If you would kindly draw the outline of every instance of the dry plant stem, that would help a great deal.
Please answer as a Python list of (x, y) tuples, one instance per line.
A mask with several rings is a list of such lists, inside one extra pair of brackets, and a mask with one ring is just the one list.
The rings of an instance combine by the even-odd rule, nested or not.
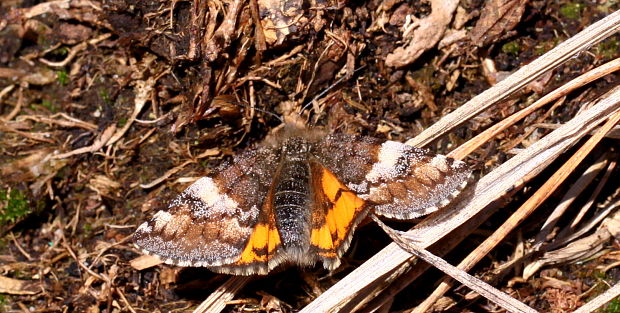
[(90, 153), (95, 152), (104, 147), (109, 140), (112, 136), (116, 129), (116, 125), (112, 124), (105, 129), (102, 133), (95, 141), (91, 146), (83, 147), (69, 152), (56, 155), (52, 156), (52, 159), (63, 159), (74, 155), (86, 153)]
[(21, 9), (25, 11), (24, 16), (25, 19), (30, 19), (37, 16), (47, 13), (53, 12), (57, 9), (64, 9), (66, 10), (72, 7), (89, 7), (99, 11), (103, 10), (95, 4), (97, 3), (90, 1), (83, 1), (61, 0), (55, 0), (42, 3), (36, 5), (26, 9)]
[[(516, 138), (506, 143), (501, 145), (501, 149), (504, 151), (509, 151), (513, 149), (530, 137), (532, 133), (536, 130), (536, 127), (525, 127), (524, 131)], [(552, 104), (550, 108), (546, 110), (546, 112), (537, 117), (534, 123), (540, 122), (548, 119), (551, 114), (556, 111), (557, 108), (563, 105), (566, 101), (566, 96), (563, 96)]]
[(15, 87), (17, 85), (13, 84), (5, 87), (0, 91), (0, 103), (6, 95), (10, 93)]
[[(514, 213), (489, 237), (462, 261), (457, 267), (464, 270), (469, 270), (485, 256), (526, 218), (554, 192), (604, 137), (606, 133), (616, 125), (620, 120), (620, 111), (618, 111), (606, 122), (604, 126), (597, 130), (597, 133), (593, 136), (565, 163), (543, 185)], [(451, 287), (451, 283), (449, 279), (445, 279), (438, 288), (420, 305), (412, 312), (426, 312), (434, 302), (442, 296)]]
[[(578, 231), (582, 234), (590, 231), (597, 225), (596, 230), (588, 235), (571, 242), (561, 248), (554, 250), (550, 249), (532, 262), (526, 264), (522, 273), (522, 279), (527, 280), (537, 272), (544, 266), (565, 263), (572, 263), (593, 258), (603, 250), (605, 245), (611, 239), (620, 235), (619, 227), (620, 213), (616, 209), (618, 203), (614, 203), (600, 212), (597, 212), (597, 216), (592, 220), (598, 220), (598, 224), (593, 221)], [(583, 298), (586, 294), (582, 294), (578, 297)], [(609, 214), (615, 211), (613, 215), (609, 216)], [(543, 248), (548, 248), (552, 245), (549, 245)], [(573, 237), (578, 238), (579, 236)]]
[(550, 251), (571, 243), (573, 241), (590, 231), (596, 226), (600, 224), (603, 220), (620, 206), (620, 200), (618, 200), (605, 207), (593, 217), (589, 220), (581, 227), (568, 235), (568, 231), (566, 234), (562, 232), (557, 237), (556, 241), (552, 242), (545, 248)]
[(548, 217), (535, 239), (533, 244), (534, 250), (538, 250), (542, 244), (546, 241), (548, 236), (560, 218), (566, 211), (574, 201), (607, 165), (607, 161), (608, 155), (603, 155), (583, 173), (582, 173), (578, 179), (570, 188), (559, 203)]
[(43, 58), (38, 59), (40, 62), (47, 65), (51, 67), (63, 67), (67, 65), (77, 54), (79, 52), (87, 48), (89, 44), (91, 45), (95, 45), (104, 40), (112, 36), (111, 32), (99, 36), (96, 38), (81, 43), (71, 48), (66, 58), (62, 61), (56, 62), (49, 61)]
[(184, 162), (184, 163), (169, 170), (161, 176), (153, 181), (146, 184), (142, 184), (138, 185), (142, 188), (147, 189), (154, 187), (182, 169), (186, 166), (190, 164), (195, 163), (200, 159), (207, 157), (214, 156), (220, 154), (220, 150), (216, 149), (207, 149), (202, 153), (195, 158)]
[(529, 106), (517, 112), (487, 129), (451, 152), (451, 156), (458, 159), (462, 159), (477, 149), (486, 142), (517, 122), (550, 102), (555, 100), (584, 85), (620, 69), (620, 57), (602, 65), (574, 79), (551, 92)]
[(142, 80), (136, 81), (135, 85), (135, 91), (134, 110), (132, 114), (121, 130), (117, 131), (109, 140), (105, 145), (109, 146), (113, 144), (123, 137), (128, 130), (136, 119), (152, 93), (157, 79), (153, 77), (149, 77), (146, 81)]
[(618, 283), (606, 291), (590, 301), (572, 313), (589, 313), (594, 311), (598, 309), (603, 305), (607, 303), (620, 295), (620, 283)]
[[(614, 129), (609, 132), (606, 136), (606, 138), (616, 139), (620, 139), (620, 127), (616, 126)], [(532, 126), (547, 129), (556, 129), (560, 126), (559, 124), (545, 123), (537, 123)], [(590, 133), (593, 134), (593, 132)]]
[(371, 217), (402, 249), (422, 259), (426, 262), (430, 264), (492, 302), (500, 306), (510, 312), (525, 312), (536, 313), (535, 310), (519, 301), (500, 291), (488, 284), (451, 265), (439, 257), (418, 246), (412, 241), (406, 239), (406, 233), (391, 229), (373, 214)]
[(612, 160), (607, 169), (606, 173), (600, 181), (596, 188), (591, 195), (587, 202), (583, 205), (581, 209), (571, 223), (570, 228), (573, 231), (581, 221), (587, 212), (594, 202), (594, 201), (608, 180), (611, 174), (614, 170), (617, 164), (617, 160)]
[[(395, 297), (400, 292), (427, 271), (432, 266), (425, 262), (418, 262), (409, 270), (388, 286), (376, 292), (377, 295), (366, 296), (365, 298), (358, 301), (354, 300), (351, 302), (358, 303), (355, 307), (360, 309), (350, 310), (362, 313), (368, 313), (373, 312), (384, 303), (389, 301)], [(483, 211), (481, 214), (477, 215), (476, 219), (450, 233), (439, 242), (428, 248), (430, 252), (440, 257), (444, 256), (458, 246), (466, 236), (479, 227), (488, 217)], [(485, 210), (485, 212), (491, 212), (494, 210)]]
[(192, 313), (218, 313), (222, 311), (230, 300), (232, 300), (236, 293), (252, 280), (252, 276), (232, 276), (216, 290), (195, 309)]
[[(586, 110), (559, 128), (513, 157), (482, 178), (471, 189), (473, 196), (455, 205), (460, 210), (442, 210), (426, 219), (408, 233), (424, 248), (428, 247), (465, 222), (473, 218), (482, 210), (508, 192), (517, 188), (524, 183), (541, 172), (549, 164), (619, 108), (620, 88), (616, 88), (608, 93), (606, 98)], [(300, 312), (333, 312), (355, 297), (365, 288), (410, 259), (410, 255), (399, 248), (394, 244), (390, 244), (318, 297)]]
[(267, 45), (264, 33), (264, 30), (260, 21), (260, 16), (258, 4), (257, 0), (250, 0), (249, 3), (250, 10), (255, 29), (254, 28), (255, 44), (255, 48), (261, 53), (267, 49)]
[(44, 132), (42, 133), (26, 132), (18, 130), (13, 127), (10, 126), (10, 124), (3, 121), (0, 121), (0, 131), (7, 132), (11, 132), (29, 139), (36, 141), (44, 142), (48, 143), (55, 144), (54, 140), (50, 139), (50, 133)]
[(128, 309), (130, 311), (133, 313), (137, 313), (135, 309), (133, 308), (128, 300), (122, 291), (118, 288), (114, 288), (114, 290), (119, 297), (120, 297), (122, 301)]
[(101, 274), (96, 273), (84, 265), (69, 245), (65, 242), (66, 240), (67, 239), (63, 238), (61, 244), (78, 265), (92, 276), (100, 280), (109, 284), (111, 282), (105, 278), (108, 278), (100, 275)]
[[(12, 111), (5, 117), (0, 117), (0, 121), (4, 120), (5, 121), (9, 121), (13, 119), (19, 112), (20, 111), (23, 104), (23, 87), (20, 87), (19, 90), (17, 103), (16, 104)], [(7, 93), (11, 91), (15, 85), (10, 85), (5, 88), (2, 92), (3, 94), (6, 90)]]
[[(50, 124), (55, 124), (60, 126), (69, 128), (73, 127), (82, 128), (92, 132), (96, 131), (98, 127), (97, 125), (79, 120), (63, 113), (59, 113), (54, 115), (50, 117), (34, 115), (20, 115), (17, 120), (19, 121), (26, 120), (31, 120), (43, 123)], [(60, 116), (67, 120), (57, 119), (54, 118)]]
[(407, 143), (414, 146), (424, 146), (455, 128), (491, 106), (503, 100), (510, 95), (536, 79), (548, 71), (553, 69), (581, 52), (613, 34), (620, 29), (620, 11), (616, 11), (585, 29), (576, 35), (568, 39), (530, 64), (526, 65), (510, 76), (466, 103), (434, 124), (414, 138), (410, 139)]
[(19, 251), (23, 256), (25, 256), (28, 261), (32, 261), (33, 259), (30, 254), (27, 253), (19, 244), (13, 232), (10, 232), (9, 234), (12, 240), (14, 245)]

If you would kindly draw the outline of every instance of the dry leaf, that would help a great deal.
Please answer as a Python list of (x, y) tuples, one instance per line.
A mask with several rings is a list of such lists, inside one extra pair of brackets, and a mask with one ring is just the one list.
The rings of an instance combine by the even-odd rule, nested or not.
[(0, 276), (0, 293), (4, 293), (18, 295), (30, 295), (38, 293), (42, 289), (36, 283), (28, 281), (14, 279), (3, 276)]
[(527, 0), (491, 0), (486, 3), (480, 18), (471, 32), (471, 42), (475, 45), (481, 47), (498, 40), (509, 31), (513, 29), (520, 21), (524, 11)]
[(393, 67), (400, 67), (405, 66), (415, 61), (422, 53), (435, 46), (443, 36), (452, 19), (454, 13), (459, 2), (455, 0), (444, 1), (440, 0), (432, 0), (431, 5), (432, 13), (424, 18), (417, 21), (418, 26), (414, 31), (405, 32), (403, 40), (407, 42), (403, 47), (399, 47), (386, 57), (386, 65)]

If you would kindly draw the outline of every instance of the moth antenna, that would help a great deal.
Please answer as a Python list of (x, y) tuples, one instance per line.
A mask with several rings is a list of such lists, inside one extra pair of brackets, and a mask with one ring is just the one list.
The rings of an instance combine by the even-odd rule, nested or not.
[(362, 65), (353, 71), (352, 75), (348, 77), (345, 75), (341, 77), (333, 83), (318, 94), (304, 105), (300, 111), (300, 113), (307, 109), (312, 105), (312, 103), (325, 95), (335, 88), (340, 84), (345, 81), (355, 76), (361, 70), (366, 68), (366, 65)]
[(253, 109), (258, 111), (269, 115), (276, 118), (277, 119), (282, 123), (285, 123), (284, 119), (280, 116), (279, 115), (272, 112), (255, 107)]
[(247, 104), (243, 102), (237, 101), (228, 101), (229, 103), (248, 109), (252, 109), (266, 114), (276, 118), (277, 119), (282, 123), (284, 123), (284, 121), (282, 117), (270, 111), (266, 110), (256, 107), (251, 107)]

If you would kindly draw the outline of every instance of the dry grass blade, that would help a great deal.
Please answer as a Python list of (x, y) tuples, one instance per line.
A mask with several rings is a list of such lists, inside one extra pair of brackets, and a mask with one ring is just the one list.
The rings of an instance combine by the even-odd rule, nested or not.
[[(616, 139), (620, 139), (620, 127), (616, 126), (614, 129), (609, 132), (606, 136), (606, 138)], [(558, 124), (546, 123), (537, 123), (532, 126), (547, 129), (556, 129), (560, 126)]]
[(192, 313), (202, 313), (206, 312), (211, 313), (218, 313), (222, 311), (225, 307), (228, 301), (232, 300), (237, 292), (247, 284), (252, 278), (248, 276), (234, 276), (229, 279), (216, 290), (195, 309)]
[(598, 161), (593, 164), (582, 173), (577, 181), (573, 184), (553, 211), (547, 218), (540, 231), (535, 238), (533, 246), (538, 248), (545, 242), (560, 218), (586, 188), (607, 165), (607, 155), (603, 155)]
[[(594, 219), (600, 221), (600, 217), (605, 217), (600, 226), (596, 231), (587, 236), (575, 241), (571, 242), (563, 248), (547, 252), (541, 257), (526, 265), (522, 275), (524, 279), (528, 279), (544, 266), (565, 263), (572, 263), (589, 259), (598, 254), (604, 249), (606, 243), (611, 239), (620, 235), (620, 212), (617, 211), (611, 216), (606, 217), (610, 212), (618, 208), (618, 203), (614, 203), (602, 212)], [(583, 234), (599, 223), (589, 223), (584, 228), (579, 230), (579, 233)]]
[(220, 154), (220, 151), (217, 149), (208, 149), (195, 158), (184, 162), (184, 163), (171, 169), (167, 171), (161, 176), (154, 180), (146, 184), (142, 184), (138, 185), (142, 188), (147, 189), (154, 187), (167, 179), (174, 174), (178, 172), (188, 165), (195, 162), (200, 159)]
[(575, 230), (567, 231), (566, 233), (562, 232), (558, 235), (558, 239), (550, 244), (547, 248), (547, 250), (551, 250), (567, 244), (576, 239), (582, 236), (593, 229), (597, 225), (601, 224), (604, 219), (615, 210), (620, 206), (620, 200), (617, 200), (607, 205), (599, 212), (582, 226)]
[[(457, 267), (468, 271), (493, 249), (527, 217), (547, 199), (574, 170), (604, 137), (604, 135), (620, 121), (620, 111), (617, 111), (605, 124), (604, 126), (597, 130), (597, 133), (588, 140), (567, 162), (563, 164), (545, 184), (540, 188), (514, 213), (490, 236), (462, 261)], [(451, 287), (449, 281), (444, 281), (423, 304), (418, 307), (417, 312), (424, 312), (440, 297)], [(616, 88), (615, 92), (608, 95), (608, 97), (617, 102), (620, 95), (620, 88)]]
[(122, 128), (119, 130), (107, 141), (106, 146), (112, 145), (125, 135), (124, 134), (128, 131), (130, 127), (136, 119), (150, 97), (156, 82), (155, 78), (152, 77), (144, 81), (137, 81), (135, 87), (136, 93), (134, 103), (134, 110), (131, 115), (129, 119)]
[(620, 69), (620, 59), (615, 59), (592, 70), (574, 79), (546, 95), (529, 106), (513, 114), (509, 117), (490, 127), (459, 147), (452, 151), (451, 156), (458, 159), (462, 159), (500, 133), (548, 103), (555, 100), (584, 85)]
[(491, 88), (475, 97), (425, 130), (419, 135), (411, 139), (406, 143), (415, 146), (423, 146), (438, 138), (479, 113), (502, 100), (514, 92), (566, 61), (588, 48), (606, 38), (620, 29), (620, 10), (593, 24), (529, 64), (523, 67), (509, 77), (503, 80)]
[(69, 152), (64, 153), (55, 155), (51, 158), (56, 159), (64, 159), (76, 155), (86, 153), (92, 153), (97, 151), (103, 147), (109, 141), (113, 134), (116, 130), (116, 125), (113, 124), (107, 127), (94, 142), (93, 144), (89, 146), (76, 149)]
[[(472, 191), (473, 196), (459, 204), (460, 210), (443, 210), (425, 220), (408, 233), (425, 248), (439, 240), (449, 232), (472, 218), (488, 205), (510, 191), (514, 190), (539, 173), (562, 153), (569, 148), (619, 108), (620, 88), (612, 90), (606, 97), (559, 128), (498, 167), (486, 176), (480, 179)], [(392, 244), (382, 250), (304, 308), (301, 312), (329, 312), (344, 305), (366, 287), (385, 275), (389, 274), (409, 259), (408, 254)]]
[(537, 312), (537, 311), (500, 291), (483, 281), (478, 279), (459, 269), (451, 265), (439, 257), (416, 245), (413, 241), (407, 240), (406, 233), (394, 230), (386, 225), (373, 214), (372, 219), (403, 249), (439, 269), (443, 272), (484, 297), (494, 303), (500, 306), (510, 312)]
[(606, 184), (610, 176), (614, 171), (617, 165), (617, 161), (613, 160), (609, 165), (605, 174), (601, 179), (598, 184), (595, 190), (593, 191), (588, 200), (582, 207), (578, 213), (575, 218), (571, 223), (570, 230), (574, 230), (577, 226), (582, 220), (585, 215), (592, 206), (596, 198)]

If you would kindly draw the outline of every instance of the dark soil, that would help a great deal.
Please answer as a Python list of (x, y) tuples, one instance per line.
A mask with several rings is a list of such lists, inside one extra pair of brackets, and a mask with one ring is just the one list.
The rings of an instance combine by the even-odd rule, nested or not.
[[(237, 2), (179, 1), (55, 1), (49, 2), (10, 0), (0, 3), (0, 275), (29, 283), (22, 291), (0, 294), (0, 312), (189, 312), (229, 277), (205, 270), (161, 265), (138, 271), (128, 263), (141, 255), (130, 240), (135, 228), (186, 187), (193, 178), (212, 174), (218, 165), (240, 151), (258, 143), (286, 118), (300, 114), (310, 127), (400, 141), (411, 138), (449, 112), (491, 86), (496, 78), (518, 69), (619, 7), (613, 2), (523, 1), (523, 14), (476, 43), (465, 39), (441, 48), (432, 48), (407, 67), (396, 68), (385, 65), (386, 56), (400, 46), (407, 15), (423, 18), (431, 13), (430, 3), (413, 1), (380, 2), (294, 1), (304, 13), (294, 32), (273, 42), (256, 35), (250, 4), (242, 1), (235, 27), (227, 34), (223, 25)], [(374, 223), (359, 228), (340, 268), (331, 273), (319, 267), (279, 269), (248, 284), (225, 309), (230, 312), (287, 312), (299, 310), (391, 241)], [(512, 272), (493, 284), (540, 311), (569, 312), (603, 290), (599, 281), (617, 282), (616, 268), (601, 274), (601, 268), (617, 259), (617, 243), (609, 242), (606, 252), (582, 264), (547, 267), (527, 281), (510, 280), (521, 274)], [(555, 69), (553, 73), (505, 103), (495, 106), (427, 148), (443, 154), (544, 94), (592, 68), (620, 56), (617, 37), (611, 38)], [(528, 127), (547, 112), (538, 112), (466, 159), (479, 176), (511, 156), (507, 146), (518, 148), (546, 134), (544, 129), (513, 145)], [(544, 123), (560, 123), (576, 113), (582, 104), (619, 84), (614, 74), (570, 94), (565, 105), (549, 114)], [(533, 238), (546, 216), (527, 220), (519, 231), (476, 269), (481, 276), (509, 259), (519, 238)], [(399, 294), (390, 310), (405, 310), (422, 301), (440, 276), (433, 271)], [(506, 216), (494, 216), (448, 260), (456, 263), (500, 224)], [(456, 290), (447, 295), (457, 303), (450, 311), (492, 311), (486, 300), (465, 301), (465, 290)], [(473, 29), (484, 9), (485, 1), (461, 1), (464, 29)], [(130, 127), (112, 142), (97, 146), (101, 139), (116, 133), (130, 122)], [(497, 72), (484, 73), (482, 63), (485, 58), (493, 61)], [(516, 207), (529, 193), (518, 193), (506, 210)], [(54, 158), (70, 151), (84, 152)], [(30, 15), (37, 6), (43, 13)], [(132, 118), (137, 104), (144, 104)], [(395, 224), (404, 229), (412, 223)]]

